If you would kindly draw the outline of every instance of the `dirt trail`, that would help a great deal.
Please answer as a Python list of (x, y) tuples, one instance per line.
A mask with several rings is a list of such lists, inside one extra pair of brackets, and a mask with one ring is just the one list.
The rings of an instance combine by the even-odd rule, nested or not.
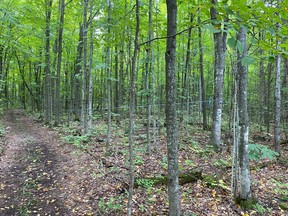
[(61, 190), (62, 185), (60, 171), (62, 169), (63, 161), (68, 160), (65, 156), (57, 154), (56, 148), (59, 143), (55, 139), (53, 132), (41, 127), (30, 118), (25, 115), (23, 111), (19, 110), (7, 111), (4, 117), (4, 123), (6, 130), (6, 148), (0, 158), (0, 215), (6, 216), (15, 215), (70, 215), (69, 211), (64, 207)]

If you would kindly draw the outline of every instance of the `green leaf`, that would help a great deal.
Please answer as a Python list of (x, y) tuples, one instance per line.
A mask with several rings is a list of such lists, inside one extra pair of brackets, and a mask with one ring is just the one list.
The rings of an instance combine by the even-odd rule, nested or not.
[(234, 14), (234, 11), (230, 9), (230, 8), (225, 5), (224, 8), (226, 13), (229, 14)]
[(274, 62), (276, 58), (275, 57), (274, 55), (270, 55), (268, 58), (269, 63), (270, 62)]
[(276, 33), (275, 29), (271, 26), (266, 30), (272, 35), (275, 35)]
[(245, 56), (241, 61), (242, 64), (247, 66), (248, 65), (253, 64), (254, 63), (254, 59), (253, 58), (249, 56)]
[(242, 44), (237, 40), (236, 46), (238, 51), (242, 54), (243, 54), (244, 48)]
[(212, 33), (219, 33), (222, 31), (220, 29), (216, 29), (213, 25), (204, 25), (204, 27), (210, 31)]
[(233, 49), (235, 49), (235, 48), (237, 44), (237, 40), (234, 38), (230, 38), (227, 40), (227, 44)]

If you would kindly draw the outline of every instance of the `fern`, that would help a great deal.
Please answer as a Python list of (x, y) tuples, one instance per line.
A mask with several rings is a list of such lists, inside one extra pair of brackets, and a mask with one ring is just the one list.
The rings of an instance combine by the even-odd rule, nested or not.
[(271, 160), (276, 159), (279, 155), (279, 153), (270, 149), (267, 147), (263, 145), (259, 144), (249, 144), (249, 159), (252, 160), (258, 161), (262, 159), (267, 159)]

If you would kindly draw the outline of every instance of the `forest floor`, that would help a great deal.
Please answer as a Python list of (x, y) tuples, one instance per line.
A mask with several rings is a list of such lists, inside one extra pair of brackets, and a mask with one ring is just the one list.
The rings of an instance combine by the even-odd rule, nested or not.
[[(5, 112), (2, 120), (3, 135), (0, 140), (0, 216), (22, 215), (125, 215), (127, 200), (127, 192), (129, 180), (128, 157), (128, 141), (127, 128), (128, 122), (122, 120), (119, 126), (113, 124), (112, 139), (110, 153), (105, 152), (105, 140), (106, 126), (105, 122), (97, 121), (96, 132), (86, 136), (81, 136), (76, 125), (65, 126), (52, 129), (45, 126), (35, 118), (26, 114), (21, 110), (11, 110)], [(179, 166), (181, 173), (200, 172), (201, 176), (191, 182), (181, 185), (181, 206), (183, 215), (288, 215), (288, 181), (288, 153), (287, 144), (282, 145), (282, 154), (280, 159), (276, 160), (263, 159), (257, 162), (251, 162), (251, 186), (253, 195), (257, 201), (251, 210), (243, 209), (232, 200), (230, 187), (231, 177), (231, 154), (226, 151), (216, 154), (207, 144), (209, 137), (209, 131), (204, 131), (196, 126), (189, 128), (189, 133), (180, 130), (179, 137), (180, 150), (179, 155)], [(167, 174), (166, 144), (163, 131), (158, 137), (156, 146), (149, 157), (146, 153), (145, 136), (145, 128), (139, 120), (135, 130), (135, 174), (137, 186), (133, 198), (133, 215), (168, 215), (168, 199), (165, 183), (154, 186), (155, 178), (160, 179)], [(251, 140), (254, 136), (258, 143), (271, 147), (271, 140), (258, 132), (251, 135)]]

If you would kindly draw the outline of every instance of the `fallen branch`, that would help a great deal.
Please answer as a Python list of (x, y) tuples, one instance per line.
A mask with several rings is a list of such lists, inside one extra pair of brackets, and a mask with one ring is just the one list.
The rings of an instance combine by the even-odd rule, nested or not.
[[(155, 176), (157, 177), (137, 178), (135, 180), (134, 186), (135, 188), (143, 186), (145, 187), (145, 182), (152, 186), (161, 185), (168, 185), (168, 176)], [(187, 171), (189, 172), (181, 173), (179, 175), (179, 184), (182, 185), (189, 183), (194, 182), (198, 180), (202, 180), (203, 179), (202, 175), (202, 171)]]

